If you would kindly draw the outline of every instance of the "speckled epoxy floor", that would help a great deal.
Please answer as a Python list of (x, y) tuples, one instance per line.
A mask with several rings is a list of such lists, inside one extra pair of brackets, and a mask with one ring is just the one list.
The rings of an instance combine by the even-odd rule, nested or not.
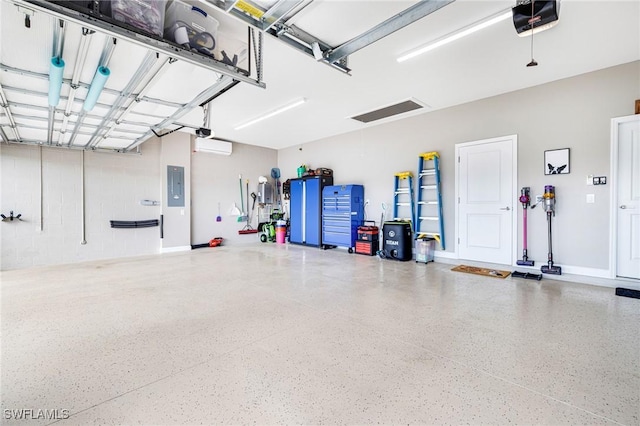
[(407, 423), (430, 424), (640, 424), (640, 300), (614, 296), (612, 289), (564, 282), (490, 278), (449, 271), (452, 265), (403, 263), (329, 250), (270, 244), (245, 247), (222, 247), (167, 255), (4, 272), (1, 276), (1, 389), (2, 423), (12, 424), (16, 414), (38, 418), (23, 423), (32, 424), (266, 424)]

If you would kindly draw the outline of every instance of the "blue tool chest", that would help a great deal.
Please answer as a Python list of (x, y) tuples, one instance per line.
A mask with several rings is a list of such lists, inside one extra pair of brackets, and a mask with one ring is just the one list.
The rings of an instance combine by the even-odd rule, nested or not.
[(358, 235), (357, 230), (358, 226), (362, 225), (364, 221), (364, 187), (360, 185), (325, 186), (322, 195), (322, 239), (324, 248), (328, 248), (336, 246), (344, 247), (348, 248), (350, 253), (352, 252)]
[(322, 194), (323, 188), (333, 183), (333, 177), (329, 176), (308, 176), (290, 180), (290, 243), (322, 247), (322, 225), (321, 221), (322, 209)]

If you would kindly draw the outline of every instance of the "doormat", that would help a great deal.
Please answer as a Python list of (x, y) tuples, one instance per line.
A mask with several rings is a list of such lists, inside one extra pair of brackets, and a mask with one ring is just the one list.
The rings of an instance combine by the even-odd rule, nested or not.
[(464, 265), (460, 265), (453, 268), (452, 267), (452, 271), (462, 272), (480, 275), (501, 278), (505, 278), (510, 275), (510, 271), (503, 271), (499, 270), (476, 267)]

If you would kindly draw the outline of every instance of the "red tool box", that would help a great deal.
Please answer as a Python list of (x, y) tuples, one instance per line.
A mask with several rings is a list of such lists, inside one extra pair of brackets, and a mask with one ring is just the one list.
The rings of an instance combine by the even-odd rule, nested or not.
[(356, 240), (355, 247), (355, 253), (360, 254), (372, 256), (376, 254), (378, 247), (378, 241)]
[[(365, 226), (359, 226), (357, 230), (358, 234), (357, 240), (372, 241), (378, 242), (379, 238), (379, 228), (376, 226), (369, 226), (363, 225)], [(372, 224), (376, 222), (371, 221)]]

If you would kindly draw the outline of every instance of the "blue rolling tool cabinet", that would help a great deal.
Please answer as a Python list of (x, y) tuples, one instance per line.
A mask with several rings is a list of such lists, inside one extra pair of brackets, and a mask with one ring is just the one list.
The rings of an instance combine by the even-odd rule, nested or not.
[(322, 224), (321, 220), (322, 210), (322, 191), (324, 187), (333, 183), (333, 177), (327, 176), (309, 176), (290, 180), (290, 234), (289, 241), (290, 243), (307, 245), (321, 247), (323, 243), (322, 238)]
[(323, 248), (331, 248), (339, 246), (348, 248), (349, 253), (353, 252), (358, 233), (357, 228), (363, 224), (364, 220), (364, 187), (361, 185), (344, 185), (342, 186), (328, 186), (323, 189), (322, 204), (322, 234)]

